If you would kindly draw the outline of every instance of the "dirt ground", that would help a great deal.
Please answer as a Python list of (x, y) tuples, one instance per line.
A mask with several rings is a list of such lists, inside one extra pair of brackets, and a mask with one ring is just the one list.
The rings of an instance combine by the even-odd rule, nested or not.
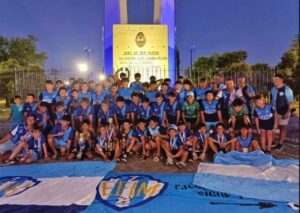
[[(171, 173), (193, 173), (197, 171), (197, 167), (200, 161), (188, 162), (186, 168), (180, 169), (175, 166), (165, 166), (166, 159), (164, 159), (160, 162), (153, 162), (151, 157), (145, 160), (141, 160), (136, 156), (134, 156), (129, 158), (127, 163), (121, 163), (123, 162), (118, 163), (114, 171), (121, 172), (148, 172)], [(272, 155), (276, 158), (290, 158), (299, 159), (299, 118), (293, 117), (290, 121), (288, 128), (287, 140), (286, 141), (281, 152), (277, 150), (272, 151)], [(0, 139), (4, 135), (9, 131), (8, 122), (0, 121)], [(213, 157), (212, 158), (212, 153), (208, 153), (208, 161), (212, 161)], [(275, 143), (278, 143), (278, 138), (275, 138)], [(61, 157), (58, 161), (65, 161)], [(43, 160), (40, 160), (39, 163), (45, 163)], [(100, 160), (98, 157), (93, 160)], [(50, 161), (46, 163), (50, 163), (55, 161)]]

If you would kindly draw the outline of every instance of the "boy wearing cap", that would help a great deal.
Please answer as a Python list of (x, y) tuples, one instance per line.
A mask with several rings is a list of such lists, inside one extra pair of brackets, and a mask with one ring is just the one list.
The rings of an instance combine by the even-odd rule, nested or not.
[(174, 165), (173, 159), (175, 159), (180, 158), (180, 162), (177, 162), (176, 165), (180, 168), (184, 167), (186, 166), (185, 162), (186, 162), (188, 156), (188, 152), (184, 149), (182, 140), (181, 139), (177, 134), (177, 126), (173, 124), (171, 124), (168, 130), (169, 140), (164, 140), (162, 144), (162, 147), (167, 157), (167, 161), (166, 165)]
[(199, 121), (199, 111), (200, 107), (198, 102), (196, 101), (195, 100), (194, 96), (194, 92), (191, 91), (187, 93), (187, 100), (183, 102), (181, 109), (182, 111), (182, 118), (185, 123), (187, 123), (188, 128), (192, 127), (191, 126), (191, 124), (193, 125), (197, 125)]

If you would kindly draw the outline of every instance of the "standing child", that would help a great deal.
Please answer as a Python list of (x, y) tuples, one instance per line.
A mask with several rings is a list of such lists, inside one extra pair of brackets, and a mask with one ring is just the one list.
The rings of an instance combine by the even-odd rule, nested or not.
[(65, 110), (64, 103), (61, 101), (57, 102), (56, 102), (55, 106), (54, 119), (54, 124), (56, 125), (62, 122), (61, 121), (61, 120), (64, 115), (67, 115), (67, 112)]
[(114, 120), (116, 125), (116, 129), (120, 129), (120, 128), (123, 124), (124, 121), (130, 118), (130, 116), (129, 105), (125, 103), (125, 101), (124, 97), (120, 96), (118, 96), (116, 100), (116, 104), (114, 108)]
[(10, 127), (13, 128), (15, 126), (24, 122), (24, 119), (22, 111), (23, 111), (23, 106), (21, 97), (17, 95), (17, 96), (14, 97), (14, 102), (15, 103), (11, 104), (11, 109), (10, 116), (8, 120), (10, 121)]
[(175, 124), (179, 121), (180, 117), (180, 106), (179, 101), (176, 100), (176, 93), (172, 91), (168, 93), (168, 96), (169, 98), (165, 103), (164, 109), (166, 116), (164, 117), (166, 125), (169, 126), (169, 124)]
[(89, 120), (90, 124), (90, 130), (94, 129), (93, 128), (92, 124), (93, 122), (93, 108), (90, 104), (90, 102), (88, 98), (84, 97), (81, 100), (81, 101), (80, 105), (76, 108), (74, 112), (75, 122), (76, 129), (79, 130), (81, 127), (83, 120)]
[(272, 105), (268, 104), (267, 105), (265, 99), (262, 95), (258, 95), (256, 96), (255, 97), (255, 104), (256, 106), (254, 110), (254, 114), (256, 126), (259, 136), (260, 134), (262, 152), (263, 150), (265, 153), (270, 154), (273, 140), (273, 131), (277, 129), (278, 123), (278, 119), (276, 111), (273, 109)]
[(129, 105), (130, 117), (132, 122), (133, 122), (134, 124), (137, 119), (138, 111), (140, 104), (140, 100), (139, 93), (135, 92), (133, 92), (131, 96), (131, 101)]
[(141, 105), (139, 106), (137, 114), (138, 114), (138, 118), (140, 119), (142, 118), (146, 120), (147, 121), (149, 120), (150, 116), (151, 107), (150, 107), (149, 103), (150, 101), (148, 100), (150, 99), (145, 96), (143, 96), (141, 100)]
[(166, 114), (164, 110), (165, 108), (165, 104), (164, 99), (162, 93), (158, 92), (155, 97), (156, 97), (156, 102), (151, 105), (151, 113), (150, 111), (151, 116), (156, 116), (158, 119), (159, 125), (164, 128), (168, 127), (167, 126), (166, 120), (165, 118)]

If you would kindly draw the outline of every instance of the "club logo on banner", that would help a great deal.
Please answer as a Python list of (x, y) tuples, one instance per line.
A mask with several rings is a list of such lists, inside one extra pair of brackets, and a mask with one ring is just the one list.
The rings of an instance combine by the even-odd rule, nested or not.
[(164, 182), (149, 175), (122, 175), (111, 177), (102, 180), (97, 187), (97, 198), (101, 202), (110, 207), (117, 210), (122, 210), (142, 205), (152, 200), (163, 193), (166, 190), (168, 183)]
[(21, 176), (9, 176), (5, 177), (1, 177), (0, 180), (0, 198), (4, 197), (5, 198), (13, 196), (21, 193), (28, 189), (33, 187), (37, 185), (37, 184), (41, 182), (31, 177)]

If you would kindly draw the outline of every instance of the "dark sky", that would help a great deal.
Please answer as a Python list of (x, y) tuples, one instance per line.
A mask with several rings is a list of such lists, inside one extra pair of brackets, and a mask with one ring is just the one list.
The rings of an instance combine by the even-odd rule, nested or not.
[[(216, 52), (221, 53), (226, 51), (241, 50), (246, 50), (248, 54), (247, 62), (252, 64), (259, 62), (277, 65), (284, 51), (288, 49), (299, 30), (298, 0), (193, 0), (176, 0), (176, 19), (177, 37), (176, 41), (181, 57), (181, 69), (188, 67), (190, 63), (189, 47), (196, 44), (195, 56), (208, 56)], [(46, 64), (46, 68), (56, 67), (67, 69), (75, 69), (77, 61), (85, 60), (85, 54), (83, 50), (85, 46), (92, 48), (91, 57), (91, 62), (95, 68), (99, 69), (103, 67), (103, 54), (102, 33), (104, 0), (0, 0), (0, 34), (9, 37), (16, 37), (34, 34), (39, 38), (38, 49), (48, 53), (49, 58)], [(153, 14), (153, 0), (128, 0), (129, 23), (151, 23)]]

